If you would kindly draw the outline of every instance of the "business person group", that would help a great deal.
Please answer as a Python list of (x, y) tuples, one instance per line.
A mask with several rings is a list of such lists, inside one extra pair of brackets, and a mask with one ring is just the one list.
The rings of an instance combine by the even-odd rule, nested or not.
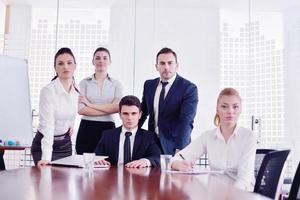
[[(76, 66), (75, 58), (70, 48), (61, 48), (56, 54), (54, 60), (54, 68), (57, 74), (53, 80), (41, 90), (39, 109), (40, 115), (38, 131), (32, 143), (31, 151), (35, 165), (44, 166), (57, 159), (72, 155), (72, 150), (70, 136), (73, 132), (74, 121), (77, 111), (82, 117), (76, 140), (76, 153), (94, 152), (98, 155), (108, 156), (106, 160), (97, 161), (97, 164), (108, 165), (123, 165), (127, 167), (155, 167), (160, 166), (160, 154), (166, 154), (173, 155), (171, 169), (182, 171), (191, 170), (195, 161), (199, 159), (205, 152), (208, 156), (210, 165), (212, 169), (228, 171), (234, 179), (237, 187), (248, 190), (253, 186), (254, 175), (255, 139), (251, 131), (239, 126), (237, 122), (242, 109), (241, 98), (238, 92), (232, 88), (226, 88), (221, 91), (217, 101), (215, 123), (217, 128), (203, 133), (197, 140), (191, 142), (191, 134), (197, 109), (198, 99), (197, 86), (177, 73), (179, 66), (176, 53), (171, 48), (163, 48), (157, 53), (155, 67), (159, 74), (158, 78), (145, 81), (144, 86), (142, 100), (132, 95), (123, 96), (122, 87), (119, 81), (112, 78), (108, 73), (108, 68), (111, 62), (111, 56), (108, 49), (101, 47), (94, 52), (92, 62), (95, 68), (95, 73), (80, 82), (80, 93), (73, 77)], [(115, 129), (113, 114), (118, 113), (123, 124)], [(141, 128), (148, 117), (148, 131)]]

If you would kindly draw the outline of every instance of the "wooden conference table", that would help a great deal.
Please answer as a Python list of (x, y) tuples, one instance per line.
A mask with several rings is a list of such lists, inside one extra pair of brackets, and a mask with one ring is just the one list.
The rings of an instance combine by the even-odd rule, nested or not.
[(5, 169), (5, 165), (3, 157), (5, 152), (5, 150), (26, 150), (24, 149), (29, 148), (31, 147), (19, 146), (6, 146), (0, 145), (0, 170), (4, 170)]
[(203, 174), (198, 175), (184, 174), (177, 174), (161, 172), (160, 168), (152, 169), (128, 169), (121, 167), (112, 167), (108, 169), (96, 169), (91, 176), (84, 169), (78, 168), (72, 168), (48, 166), (40, 169), (36, 167), (26, 168), (14, 170), (0, 171), (0, 199), (33, 200), (89, 200), (100, 199), (107, 200), (111, 199), (142, 200), (178, 200), (189, 200), (193, 199), (216, 200), (247, 200), (268, 199), (259, 195), (242, 191), (232, 187), (221, 175)]

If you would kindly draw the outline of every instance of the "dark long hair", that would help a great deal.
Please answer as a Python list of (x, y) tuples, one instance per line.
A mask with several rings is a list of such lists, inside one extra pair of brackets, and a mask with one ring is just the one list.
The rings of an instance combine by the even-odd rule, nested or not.
[(109, 60), (111, 60), (111, 56), (109, 50), (106, 48), (102, 47), (98, 47), (94, 52), (93, 57), (94, 58), (96, 53), (99, 52), (103, 51), (107, 53), (109, 56)]
[[(76, 64), (75, 56), (74, 55), (70, 48), (66, 47), (63, 47), (59, 49), (56, 53), (54, 59), (54, 68), (56, 65), (56, 61), (58, 57), (59, 56), (63, 54), (67, 54), (71, 55), (73, 59), (75, 64)], [(75, 83), (75, 79), (73, 75), (73, 86), (75, 90), (75, 91), (79, 93), (79, 91), (76, 86)], [(58, 78), (58, 77), (57, 73), (52, 79), (51, 81), (52, 81)]]

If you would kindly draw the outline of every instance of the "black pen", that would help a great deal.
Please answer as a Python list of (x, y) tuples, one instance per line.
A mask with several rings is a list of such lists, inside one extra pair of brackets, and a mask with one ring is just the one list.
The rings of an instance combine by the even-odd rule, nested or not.
[(183, 155), (179, 153), (179, 155), (183, 160), (187, 160), (183, 157)]

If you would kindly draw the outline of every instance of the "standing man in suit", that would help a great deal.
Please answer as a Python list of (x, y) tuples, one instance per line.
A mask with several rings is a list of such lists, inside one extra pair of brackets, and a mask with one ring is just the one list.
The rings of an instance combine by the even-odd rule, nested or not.
[(159, 139), (162, 150), (164, 154), (169, 154), (173, 155), (180, 150), (189, 144), (191, 140), (191, 132), (193, 128), (193, 123), (197, 108), (198, 98), (197, 86), (191, 82), (183, 78), (176, 73), (178, 69), (177, 56), (173, 50), (168, 48), (163, 48), (157, 53), (156, 60), (156, 69), (159, 73), (161, 77), (151, 80), (147, 80), (144, 84), (142, 103), (142, 116), (139, 122), (139, 126), (141, 127), (149, 114), (148, 130), (156, 133)]
[(131, 168), (148, 167), (155, 167), (160, 166), (160, 150), (155, 140), (155, 134), (151, 132), (138, 128), (138, 123), (141, 116), (141, 104), (138, 98), (134, 96), (130, 95), (122, 98), (119, 104), (119, 114), (122, 121), (122, 126), (117, 128), (104, 131), (102, 137), (97, 146), (95, 151), (96, 155), (108, 156), (107, 160), (103, 160), (96, 162), (97, 164), (108, 165), (118, 165), (123, 164), (127, 167)]

